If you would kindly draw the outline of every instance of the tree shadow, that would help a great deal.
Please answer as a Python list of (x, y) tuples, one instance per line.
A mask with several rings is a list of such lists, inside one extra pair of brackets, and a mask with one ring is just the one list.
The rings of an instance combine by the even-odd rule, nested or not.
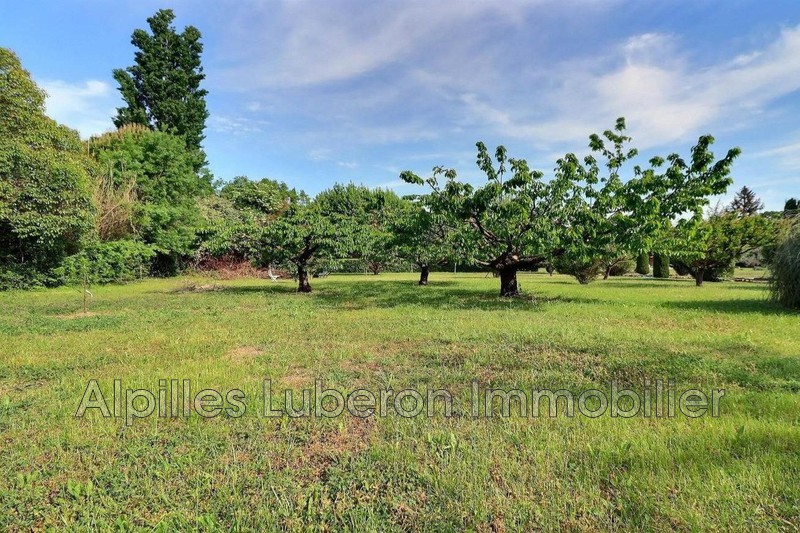
[(748, 298), (746, 299), (717, 300), (675, 301), (664, 302), (660, 306), (674, 309), (699, 311), (719, 313), (742, 314), (778, 315), (795, 314), (798, 312), (794, 311), (788, 310), (765, 298)]
[[(389, 308), (401, 306), (415, 306), (442, 309), (467, 309), (490, 310), (525, 309), (534, 310), (547, 303), (597, 303), (601, 300), (578, 298), (556, 297), (540, 297), (535, 294), (524, 293), (519, 297), (505, 298), (481, 288), (467, 288), (456, 281), (435, 281), (426, 286), (419, 286), (415, 281), (389, 280), (371, 280), (362, 282), (312, 285), (313, 291), (309, 296), (324, 307), (351, 310), (359, 310), (373, 308)], [(240, 286), (224, 287), (218, 294), (237, 294), (260, 293), (288, 294), (296, 293), (295, 285), (284, 284), (280, 287), (270, 286)]]

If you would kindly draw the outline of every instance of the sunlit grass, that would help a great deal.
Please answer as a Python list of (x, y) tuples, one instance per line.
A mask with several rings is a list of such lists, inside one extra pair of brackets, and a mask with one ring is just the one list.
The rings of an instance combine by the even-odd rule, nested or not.
[[(710, 283), (701, 288), (683, 280), (615, 279), (582, 287), (568, 277), (521, 274), (523, 299), (498, 298), (498, 280), (479, 274), (432, 273), (429, 287), (417, 287), (414, 275), (336, 276), (313, 281), (314, 293), (300, 296), (291, 282), (183, 278), (95, 288), (88, 317), (81, 314), (81, 292), (67, 288), (36, 292), (0, 294), (0, 470), (0, 527), (197, 527), (203, 529), (303, 528), (316, 525), (330, 529), (607, 529), (617, 527), (657, 529), (790, 529), (800, 527), (800, 355), (800, 315), (774, 307), (760, 284)], [(474, 418), (465, 412), (451, 418), (259, 418), (261, 382), (269, 378), (275, 390), (312, 388), (316, 379), (345, 392), (359, 389), (444, 388), (465, 398), (473, 380), (483, 388), (606, 388), (611, 379), (635, 386), (645, 379), (676, 379), (680, 388), (726, 389), (719, 418)], [(244, 390), (249, 411), (241, 418), (141, 419), (131, 425), (93, 413), (79, 420), (73, 417), (88, 381), (95, 378), (109, 395), (113, 379), (121, 379), (124, 388), (158, 390), (158, 379), (191, 379), (193, 389)]]

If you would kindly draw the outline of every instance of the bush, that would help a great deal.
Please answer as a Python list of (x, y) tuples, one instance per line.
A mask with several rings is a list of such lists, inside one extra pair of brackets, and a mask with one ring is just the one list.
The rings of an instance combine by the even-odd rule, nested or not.
[(595, 280), (598, 276), (604, 272), (604, 267), (602, 263), (598, 261), (585, 261), (563, 258), (563, 257), (556, 260), (554, 264), (556, 271), (562, 274), (573, 276), (578, 280), (580, 284), (587, 284)]
[(645, 252), (637, 256), (635, 272), (642, 275), (646, 275), (650, 274), (649, 253)]
[(633, 261), (629, 259), (626, 259), (618, 262), (609, 269), (608, 272), (610, 276), (622, 276), (628, 274), (634, 270), (635, 265)]
[[(706, 268), (703, 273), (703, 281), (714, 282), (720, 282), (726, 279), (734, 278), (734, 264), (728, 265), (718, 265), (711, 268)], [(671, 260), (671, 266), (679, 276), (690, 276), (695, 279), (698, 271), (696, 266), (679, 258)]]
[(770, 284), (771, 296), (773, 300), (788, 308), (800, 309), (800, 234), (795, 234), (782, 243), (776, 250), (770, 269), (772, 273), (772, 279)]
[(669, 258), (664, 255), (656, 253), (653, 257), (653, 278), (670, 278), (669, 265)]
[(139, 242), (126, 240), (93, 244), (79, 253), (67, 258), (56, 271), (62, 283), (71, 284), (81, 283), (85, 276), (90, 283), (105, 283), (129, 281), (147, 276), (151, 273), (151, 266), (155, 253), (151, 247)]
[(14, 264), (0, 265), (0, 290), (23, 290), (46, 287), (56, 286), (60, 284), (60, 280), (54, 275), (52, 270), (42, 269), (40, 264), (31, 262), (23, 264)]

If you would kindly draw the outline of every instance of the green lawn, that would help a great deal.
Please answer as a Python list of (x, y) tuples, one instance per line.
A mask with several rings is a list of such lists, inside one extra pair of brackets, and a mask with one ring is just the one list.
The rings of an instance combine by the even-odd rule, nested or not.
[[(182, 278), (94, 288), (89, 317), (81, 315), (81, 293), (73, 288), (0, 294), (0, 529), (89, 528), (307, 529), (406, 530), (657, 529), (798, 530), (800, 516), (800, 315), (781, 311), (765, 300), (764, 285), (751, 283), (695, 284), (685, 280), (617, 279), (581, 286), (566, 276), (520, 275), (525, 297), (507, 301), (496, 296), (499, 281), (476, 274), (431, 273), (431, 286), (418, 287), (412, 274), (334, 276), (313, 282), (314, 294), (298, 295), (292, 282)], [(470, 386), (531, 389), (607, 390), (610, 380), (638, 387), (647, 379), (676, 379), (678, 388), (725, 389), (718, 418), (588, 417), (472, 417), (466, 406)], [(315, 378), (340, 391), (443, 388), (456, 394), (456, 416), (410, 417), (267, 418), (259, 415), (262, 380), (271, 379), (273, 392), (313, 388)], [(248, 411), (241, 417), (141, 418), (130, 425), (92, 410), (82, 419), (73, 416), (91, 378), (110, 399), (113, 379), (122, 379), (122, 388), (159, 391), (159, 379), (191, 379), (193, 389), (243, 390)]]

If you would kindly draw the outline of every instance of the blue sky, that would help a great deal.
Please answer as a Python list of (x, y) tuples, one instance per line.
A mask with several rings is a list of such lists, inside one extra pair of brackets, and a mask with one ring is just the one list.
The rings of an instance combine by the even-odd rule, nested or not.
[(223, 180), (239, 175), (275, 178), (314, 194), (336, 182), (353, 182), (411, 192), (410, 186), (399, 184), (398, 173), (406, 168), (426, 176), (434, 165), (454, 166), (465, 179), (480, 180), (475, 164), (475, 141), (505, 145), (512, 156), (526, 158), (532, 166), (550, 173), (557, 158), (566, 152), (585, 153), (589, 133), (610, 128), (617, 116), (625, 116), (634, 142), (644, 154), (686, 153), (700, 134), (714, 134), (718, 156), (731, 146), (741, 146), (743, 154), (734, 167), (735, 188), (748, 184), (771, 209), (781, 208), (785, 199), (800, 193), (800, 1), (514, 1), (264, 1), (64, 0), (15, 2), (3, 0), (0, 6), (0, 45), (15, 50), (36, 81), (48, 91), (48, 114), (88, 136), (112, 128), (111, 117), (120, 102), (110, 71), (133, 63), (130, 34), (160, 7), (174, 8), (179, 30), (190, 23), (202, 31), (210, 115), (205, 146), (213, 173)]

